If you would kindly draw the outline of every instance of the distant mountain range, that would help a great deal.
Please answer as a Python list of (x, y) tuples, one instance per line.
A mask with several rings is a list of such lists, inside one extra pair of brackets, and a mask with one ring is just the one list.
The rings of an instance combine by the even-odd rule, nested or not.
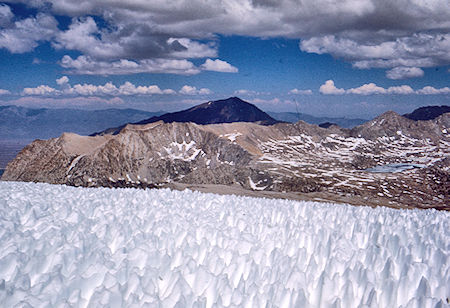
[(0, 106), (0, 140), (21, 140), (30, 142), (35, 139), (46, 139), (60, 136), (64, 132), (74, 132), (78, 134), (84, 135), (128, 122), (136, 122), (153, 116), (157, 116), (163, 114), (163, 112), (148, 112), (140, 110), (126, 109), (86, 110), (64, 109), (33, 109), (15, 106)]
[(277, 120), (287, 122), (294, 123), (300, 120), (312, 124), (318, 125), (328, 123), (337, 125), (343, 128), (352, 128), (358, 125), (360, 125), (368, 121), (367, 119), (338, 117), (337, 118), (327, 117), (318, 117), (307, 114), (302, 113), (286, 112), (268, 112), (268, 114)]
[[(300, 120), (325, 127), (335, 124), (344, 128), (352, 128), (368, 121), (364, 119), (318, 117), (302, 113), (284, 112), (264, 112), (255, 106), (235, 97), (204, 103), (182, 111), (170, 113), (158, 112), (150, 112), (132, 109), (81, 110), (71, 109), (36, 109), (14, 106), (0, 106), (0, 140), (9, 140), (20, 141), (24, 144), (36, 139), (46, 139), (60, 136), (64, 132), (72, 132), (82, 135), (89, 135), (95, 132), (112, 133), (118, 133), (127, 123), (142, 124), (150, 123), (162, 120), (167, 123), (174, 122), (193, 122), (199, 124), (206, 124), (240, 122), (254, 122), (260, 124), (269, 125), (281, 122), (289, 122), (294, 123)], [(426, 120), (433, 119), (446, 112), (450, 112), (450, 106), (431, 106), (419, 108), (410, 113), (403, 116), (413, 120)]]

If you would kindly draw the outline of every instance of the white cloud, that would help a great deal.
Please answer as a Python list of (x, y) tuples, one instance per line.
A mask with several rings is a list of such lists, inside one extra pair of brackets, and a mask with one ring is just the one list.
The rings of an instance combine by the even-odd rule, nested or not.
[(212, 93), (213, 92), (209, 89), (205, 88), (198, 89), (194, 86), (185, 85), (180, 89), (179, 93), (185, 95), (207, 95)]
[(12, 93), (8, 90), (2, 89), (0, 89), (0, 95), (7, 95)]
[(333, 80), (327, 80), (324, 84), (320, 86), (319, 91), (321, 94), (330, 95), (336, 95), (345, 94), (345, 90), (340, 88), (335, 87), (334, 82)]
[(296, 88), (293, 89), (288, 92), (288, 94), (301, 95), (310, 95), (312, 94), (312, 90), (309, 89), (305, 90), (300, 90)]
[(91, 17), (74, 18), (68, 30), (59, 32), (53, 44), (58, 49), (78, 50), (85, 55), (97, 60), (108, 60), (131, 59), (139, 60), (157, 58), (193, 58), (216, 57), (218, 53), (215, 42), (202, 43), (189, 38), (175, 38), (154, 29), (154, 27), (144, 22), (127, 25), (120, 25), (115, 28), (100, 29), (95, 20)]
[(368, 83), (370, 84), (365, 84), (359, 87), (350, 89), (349, 89), (345, 92), (351, 94), (366, 95), (381, 94), (385, 94), (387, 90), (381, 87), (380, 87), (373, 83)]
[(0, 27), (5, 28), (11, 25), (12, 20), (14, 16), (9, 6), (2, 4), (0, 4)]
[(59, 94), (60, 92), (54, 88), (50, 87), (46, 85), (41, 85), (35, 88), (30, 88), (28, 87), (23, 89), (22, 94), (25, 95), (44, 95), (44, 96), (48, 95), (52, 95)]
[(187, 38), (168, 38), (167, 42), (171, 47), (175, 43), (180, 45), (180, 50), (171, 51), (170, 56), (180, 58), (198, 58), (213, 57), (217, 57), (218, 53), (217, 47), (214, 42), (210, 42), (206, 44), (200, 43), (191, 39)]
[(124, 59), (112, 62), (104, 61), (97, 61), (85, 56), (80, 56), (74, 60), (66, 54), (61, 61), (61, 66), (68, 69), (68, 73), (74, 74), (95, 75), (121, 75), (141, 73), (166, 73), (184, 75), (192, 75), (197, 74), (201, 71), (191, 62), (186, 60), (174, 59), (152, 59), (137, 61), (132, 61)]
[(411, 78), (422, 77), (424, 76), (424, 71), (421, 69), (417, 67), (396, 67), (386, 72), (386, 77), (390, 79), (394, 79), (394, 80)]
[(69, 82), (69, 78), (66, 76), (62, 76), (61, 78), (57, 79), (56, 78), (56, 83), (61, 86), (67, 84)]
[[(139, 63), (144, 60), (166, 59), (217, 58), (217, 35), (237, 35), (257, 37), (284, 37), (301, 39), (300, 47), (303, 51), (322, 54), (326, 53), (352, 63), (356, 68), (393, 68), (402, 66), (419, 68), (450, 65), (450, 7), (447, 0), (411, 1), (387, 1), (362, 0), (331, 1), (327, 0), (281, 1), (255, 0), (220, 0), (200, 1), (196, 0), (150, 1), (58, 0), (39, 1), (15, 0), (27, 6), (47, 13), (14, 22), (8, 6), (2, 5), (0, 9), (0, 22), (4, 28), (0, 32), (0, 46), (14, 52), (26, 52), (36, 47), (39, 41), (48, 41), (58, 48), (75, 50), (92, 59), (114, 63), (123, 60)], [(49, 13), (74, 17), (67, 30), (56, 30), (56, 21)]]
[[(64, 95), (67, 97), (74, 96), (119, 96), (142, 95), (167, 95), (176, 94), (176, 90), (168, 89), (161, 90), (158, 85), (140, 86), (136, 86), (128, 81), (118, 87), (111, 82), (108, 82), (103, 85), (83, 84), (76, 84), (72, 86), (68, 83), (69, 79), (65, 76), (64, 76), (56, 80), (57, 84), (62, 88), (59, 90), (45, 85), (41, 85), (35, 88), (25, 88), (22, 92), (23, 95), (43, 96)], [(200, 89), (199, 93), (205, 89)]]
[(171, 89), (165, 89), (161, 91), (164, 93), (162, 94), (172, 95), (177, 93), (175, 90)]
[(201, 66), (202, 69), (208, 71), (224, 72), (231, 73), (237, 73), (238, 69), (225, 61), (218, 59), (215, 60), (207, 59), (206, 60)]
[[(387, 5), (383, 2), (368, 0), (345, 0), (336, 2), (323, 0), (283, 1), (263, 1), (259, 0), (223, 1), (218, 0), (204, 1), (176, 0), (170, 2), (161, 0), (151, 1), (115, 1), (93, 0), (48, 0), (54, 13), (73, 16), (102, 15), (121, 25), (137, 23), (145, 23), (154, 25), (155, 30), (159, 30), (164, 26), (173, 33), (190, 33), (194, 36), (206, 35), (212, 33), (232, 34), (256, 36), (286, 36), (290, 37), (309, 36), (313, 34), (339, 32), (350, 29), (355, 29), (361, 31), (372, 31), (380, 36), (387, 35), (380, 30), (401, 29), (416, 30), (447, 29), (449, 9), (445, 0), (413, 1), (406, 3), (402, 1), (395, 1)], [(31, 6), (44, 6), (42, 1), (21, 0)]]
[(403, 95), (410, 94), (415, 94), (416, 92), (408, 85), (402, 85), (400, 86), (393, 86), (388, 88), (386, 92), (389, 94), (399, 94)]
[(450, 88), (446, 87), (438, 89), (430, 86), (427, 86), (419, 90), (412, 89), (409, 85), (393, 86), (388, 88), (384, 88), (372, 83), (365, 84), (359, 87), (347, 89), (338, 89), (334, 86), (334, 82), (331, 80), (327, 80), (325, 84), (320, 87), (320, 93), (325, 94), (344, 94), (367, 95), (384, 95), (389, 94), (398, 95), (423, 94), (427, 95), (436, 94), (450, 94)]
[(9, 7), (5, 5), (0, 5), (0, 24), (3, 28), (0, 28), (0, 48), (4, 48), (8, 50), (12, 53), (23, 53), (31, 51), (38, 46), (39, 41), (48, 41), (53, 38), (57, 31), (57, 22), (55, 18), (49, 15), (40, 13), (35, 16), (37, 17), (32, 17), (12, 22), (13, 15)]
[[(446, 33), (416, 33), (412, 35), (406, 34), (398, 35), (398, 33), (389, 34), (385, 32), (385, 37), (375, 38), (380, 34), (372, 33), (362, 33), (358, 34), (354, 30), (337, 35), (333, 34), (321, 36), (317, 36), (302, 40), (300, 44), (301, 50), (312, 53), (323, 54), (327, 53), (352, 63), (354, 67), (362, 69), (377, 68), (388, 68), (405, 67), (387, 72), (388, 78), (395, 79), (399, 79), (417, 77), (423, 75), (419, 67), (429, 67), (442, 65), (446, 65), (450, 63), (450, 34)], [(371, 37), (369, 34), (376, 35)]]
[(427, 86), (417, 91), (417, 93), (427, 95), (448, 94), (450, 94), (450, 88), (448, 87), (446, 87), (438, 89), (431, 86)]
[(152, 95), (159, 94), (157, 95), (167, 94), (173, 94), (177, 93), (175, 91), (171, 89), (167, 89), (161, 90), (158, 85), (142, 86), (137, 86), (137, 87), (128, 81), (119, 87), (118, 91), (120, 95)]
[(74, 19), (68, 30), (59, 32), (53, 45), (58, 49), (77, 50), (92, 57), (103, 59), (108, 58), (113, 58), (117, 55), (123, 54), (123, 48), (116, 42), (105, 42), (102, 38), (102, 34), (98, 28), (96, 23), (92, 17), (85, 17), (87, 18)]
[(197, 90), (196, 87), (188, 86), (189, 85), (185, 85), (180, 89), (179, 93), (188, 95), (192, 95), (196, 94)]
[(198, 92), (198, 94), (203, 95), (207, 95), (212, 94), (212, 91), (210, 89), (206, 88), (201, 88)]
[(117, 95), (118, 91), (117, 87), (110, 82), (109, 82), (104, 85), (100, 85), (84, 84), (76, 84), (65, 92), (68, 94), (73, 94), (85, 96), (102, 95)]

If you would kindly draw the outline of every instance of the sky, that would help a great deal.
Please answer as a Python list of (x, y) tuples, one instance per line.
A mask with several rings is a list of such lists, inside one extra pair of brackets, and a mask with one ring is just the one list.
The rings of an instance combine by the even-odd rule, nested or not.
[(153, 111), (174, 111), (212, 100), (237, 96), (267, 111), (297, 111), (314, 115), (370, 119), (388, 110), (405, 113), (426, 105), (450, 105), (450, 5), (446, 0), (158, 0), (17, 0), (0, 2), (0, 105), (15, 105), (33, 108), (70, 108), (85, 109), (132, 108)]

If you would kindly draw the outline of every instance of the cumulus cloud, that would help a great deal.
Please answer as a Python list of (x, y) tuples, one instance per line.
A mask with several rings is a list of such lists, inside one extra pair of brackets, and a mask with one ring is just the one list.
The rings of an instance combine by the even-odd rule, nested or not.
[(73, 60), (69, 55), (65, 55), (60, 62), (60, 65), (64, 68), (68, 69), (68, 73), (74, 74), (97, 75), (121, 75), (141, 73), (166, 73), (184, 75), (192, 75), (197, 74), (201, 71), (191, 62), (184, 59), (151, 59), (135, 61), (124, 59), (112, 62), (104, 61), (98, 61), (86, 56), (80, 56)]
[(312, 94), (312, 90), (309, 89), (305, 90), (300, 90), (296, 88), (293, 89), (288, 92), (288, 94), (301, 95), (310, 95)]
[[(218, 52), (217, 47), (215, 42), (201, 43), (188, 38), (170, 38), (167, 40), (167, 44), (172, 47), (171, 56), (181, 58), (198, 58), (213, 57), (217, 57)], [(178, 46), (178, 48), (175, 47)]]
[(58, 31), (56, 19), (52, 16), (46, 14), (40, 13), (33, 17), (15, 21), (13, 23), (13, 15), (9, 7), (5, 5), (0, 5), (0, 48), (4, 48), (13, 53), (23, 53), (31, 51), (38, 46), (39, 41), (48, 41), (52, 39)]
[(56, 83), (61, 86), (67, 84), (69, 82), (69, 78), (66, 76), (62, 76), (61, 78), (57, 79), (56, 78)]
[[(57, 48), (76, 50), (97, 61), (116, 61), (127, 59), (133, 62), (150, 59), (183, 59), (207, 57), (212, 58), (217, 56), (216, 34), (261, 37), (281, 37), (301, 39), (300, 48), (306, 52), (322, 54), (327, 53), (336, 58), (351, 62), (356, 68), (388, 68), (404, 67), (419, 68), (446, 65), (450, 65), (450, 36), (449, 32), (450, 8), (447, 0), (411, 1), (388, 1), (356, 0), (330, 1), (326, 0), (283, 1), (263, 0), (222, 1), (218, 0), (205, 1), (193, 0), (153, 1), (54, 0), (15, 0), (30, 7), (60, 15), (74, 17), (68, 29), (55, 31), (55, 21), (47, 23), (38, 21), (49, 15), (37, 15), (28, 19), (28, 23), (36, 23), (37, 27), (23, 27), (14, 22), (5, 5), (0, 10), (0, 21), (8, 27), (1, 31), (3, 36), (0, 46), (7, 48), (12, 52), (23, 52), (34, 48), (39, 40), (48, 40)], [(26, 29), (38, 29), (32, 34)], [(14, 40), (24, 44), (12, 44)]]
[(8, 90), (2, 89), (0, 89), (0, 95), (7, 95), (12, 93)]
[(92, 0), (58, 0), (36, 1), (20, 0), (28, 5), (36, 7), (44, 7), (45, 3), (51, 3), (51, 9), (56, 13), (69, 16), (76, 16), (99, 15), (108, 17), (117, 23), (152, 22), (157, 29), (162, 24), (174, 32), (190, 32), (195, 35), (204, 35), (214, 33), (267, 36), (267, 34), (295, 37), (317, 33), (338, 32), (348, 29), (357, 29), (369, 31), (375, 31), (389, 29), (407, 29), (411, 30), (426, 29), (441, 29), (448, 26), (448, 10), (445, 0), (415, 1), (408, 2), (408, 6), (402, 1), (396, 1), (387, 5), (383, 2), (368, 0), (346, 0), (335, 2), (323, 0), (287, 1), (255, 0), (227, 1), (214, 0), (208, 1), (189, 0), (159, 1), (135, 1), (131, 2)]
[(23, 95), (34, 96), (53, 96), (57, 95), (80, 96), (120, 96), (143, 95), (167, 95), (176, 94), (176, 91), (169, 89), (161, 89), (158, 85), (141, 86), (137, 86), (128, 81), (117, 87), (112, 82), (108, 82), (103, 85), (83, 84), (76, 84), (72, 87), (69, 83), (69, 79), (66, 75), (56, 80), (61, 89), (56, 89), (45, 85), (41, 85), (35, 88), (25, 88), (22, 92)]
[(365, 84), (359, 87), (350, 89), (344, 92), (351, 94), (366, 95), (381, 94), (385, 94), (387, 90), (381, 87), (380, 87), (373, 83), (368, 83), (370, 84)]
[(423, 77), (425, 72), (421, 69), (417, 67), (396, 67), (386, 72), (386, 76), (387, 78), (396, 80), (399, 79), (406, 79), (410, 78)]
[(59, 32), (53, 45), (58, 49), (76, 50), (92, 57), (102, 59), (109, 58), (113, 58), (124, 53), (122, 48), (118, 42), (108, 41), (102, 40), (103, 35), (99, 30), (96, 23), (92, 17), (85, 17), (87, 18), (74, 19), (68, 30)]
[(333, 80), (327, 80), (324, 84), (320, 86), (319, 91), (321, 94), (330, 95), (336, 95), (345, 94), (346, 91), (344, 89), (338, 88), (335, 85)]
[(365, 84), (359, 87), (347, 89), (337, 89), (334, 84), (334, 81), (328, 79), (320, 88), (320, 93), (325, 94), (344, 94), (367, 95), (379, 95), (394, 94), (398, 95), (421, 94), (429, 95), (436, 94), (450, 94), (450, 88), (446, 87), (438, 89), (430, 86), (427, 86), (419, 90), (415, 90), (408, 85), (394, 86), (388, 88), (384, 88), (376, 85), (375, 83), (371, 83)]
[(412, 77), (417, 77), (420, 73), (417, 68), (450, 64), (450, 34), (446, 33), (417, 33), (411, 36), (394, 36), (376, 40), (372, 37), (355, 35), (354, 31), (350, 33), (343, 33), (339, 35), (328, 35), (309, 38), (301, 41), (300, 46), (301, 50), (312, 53), (323, 54), (327, 53), (339, 58), (349, 61), (356, 67), (362, 69), (375, 68), (410, 67), (409, 73), (406, 68), (399, 68), (390, 75), (392, 76), (403, 78), (399, 73), (402, 72), (409, 78), (408, 74)]
[(414, 93), (420, 94), (412, 89), (410, 86), (406, 85), (402, 85), (400, 86), (393, 86), (388, 88), (386, 92), (386, 93), (391, 94), (398, 94), (402, 95), (411, 94), (416, 94)]
[(0, 4), (0, 27), (5, 28), (11, 25), (12, 20), (14, 16), (9, 6), (2, 4)]
[(174, 38), (167, 34), (156, 32), (150, 26), (145, 23), (138, 23), (120, 26), (116, 29), (100, 29), (95, 20), (91, 17), (74, 18), (68, 30), (59, 32), (53, 44), (57, 49), (77, 50), (90, 57), (97, 60), (117, 60), (123, 58), (133, 59), (137, 60), (141, 59), (158, 58), (194, 58), (213, 57), (217, 56), (217, 48), (215, 42), (201, 43), (188, 38)]
[(137, 87), (133, 84), (129, 82), (125, 82), (124, 84), (120, 86), (118, 90), (120, 95), (149, 95), (160, 94), (158, 95), (165, 94), (173, 94), (177, 93), (173, 90), (171, 89), (165, 89), (163, 90), (159, 88), (160, 87), (156, 85), (144, 86), (137, 86)]
[(446, 87), (438, 89), (431, 86), (425, 86), (425, 87), (417, 91), (420, 94), (429, 95), (446, 94), (450, 94), (450, 88), (448, 87)]
[(185, 85), (180, 89), (179, 93), (185, 95), (208, 95), (212, 93), (213, 92), (209, 89), (205, 88), (198, 89), (194, 86)]
[(213, 60), (209, 59), (205, 59), (207, 60), (201, 65), (201, 69), (208, 71), (224, 72), (231, 73), (237, 73), (238, 69), (225, 61), (223, 61), (219, 59)]
[(27, 87), (23, 89), (22, 94), (25, 95), (42, 95), (46, 96), (47, 95), (52, 95), (57, 94), (60, 92), (54, 88), (50, 87), (46, 85), (40, 85), (40, 86), (33, 88), (31, 88)]

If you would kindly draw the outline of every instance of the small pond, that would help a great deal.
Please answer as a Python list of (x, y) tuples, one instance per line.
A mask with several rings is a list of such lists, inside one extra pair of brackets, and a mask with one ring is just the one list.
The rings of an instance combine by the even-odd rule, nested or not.
[(391, 163), (393, 164), (388, 164), (380, 166), (377, 166), (370, 168), (365, 169), (364, 171), (375, 173), (392, 173), (403, 172), (403, 171), (412, 169), (417, 168), (423, 168), (426, 166), (422, 164), (402, 163)]

